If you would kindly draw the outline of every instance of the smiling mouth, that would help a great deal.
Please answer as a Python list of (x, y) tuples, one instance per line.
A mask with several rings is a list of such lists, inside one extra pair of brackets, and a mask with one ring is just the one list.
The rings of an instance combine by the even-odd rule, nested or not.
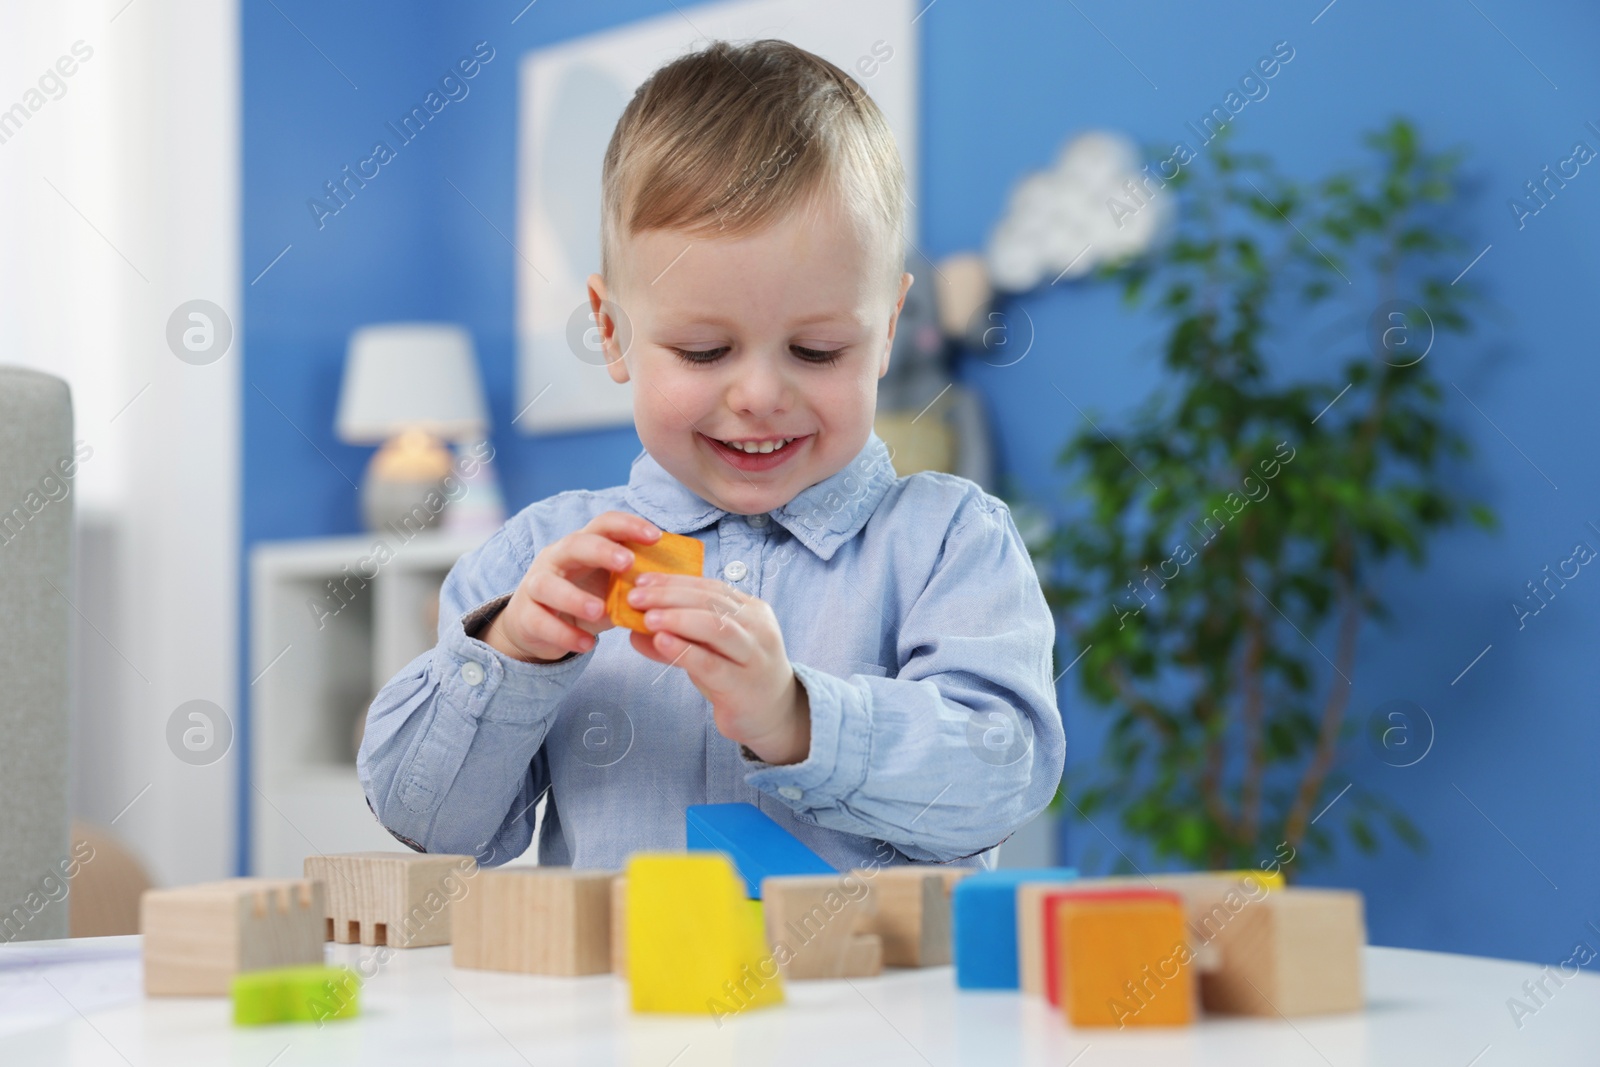
[(747, 440), (741, 441), (710, 438), (712, 440), (729, 448), (749, 454), (763, 454), (781, 450), (799, 437), (781, 437), (756, 440)]

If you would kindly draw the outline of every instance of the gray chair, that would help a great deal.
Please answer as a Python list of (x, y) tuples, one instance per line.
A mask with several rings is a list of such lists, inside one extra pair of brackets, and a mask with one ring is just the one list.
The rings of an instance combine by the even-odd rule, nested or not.
[(69, 849), (69, 643), (71, 636), (73, 478), (63, 470), (75, 473), (71, 395), (66, 382), (47, 373), (0, 365), (0, 941), (58, 938), (68, 934), (67, 877), (72, 870)]

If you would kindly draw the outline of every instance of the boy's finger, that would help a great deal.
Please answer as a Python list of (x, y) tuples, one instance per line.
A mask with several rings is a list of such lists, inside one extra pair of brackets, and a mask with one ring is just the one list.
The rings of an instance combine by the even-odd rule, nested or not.
[(584, 527), (585, 531), (602, 534), (618, 540), (629, 540), (642, 543), (654, 543), (660, 536), (660, 529), (640, 515), (614, 510), (601, 513), (594, 518)]
[(628, 604), (641, 610), (648, 608), (699, 608), (721, 616), (733, 616), (743, 611), (750, 601), (741, 599), (724, 586), (715, 586), (676, 584), (671, 585), (650, 583), (636, 586), (628, 595)]
[(704, 611), (680, 609), (653, 609), (661, 612), (659, 620), (653, 622), (648, 614), (645, 622), (653, 631), (668, 633), (682, 640), (698, 645), (738, 666), (744, 666), (750, 662), (756, 653), (755, 642), (749, 632), (737, 624), (732, 615), (722, 616)]
[(718, 578), (670, 572), (649, 571), (641, 575), (638, 584), (647, 587), (681, 589), (697, 591), (702, 595), (709, 593), (735, 599), (745, 595), (729, 583)]
[(512, 634), (515, 643), (525, 647), (532, 646), (545, 646), (567, 651), (584, 652), (593, 647), (596, 639), (584, 631), (564, 621), (548, 608), (543, 605), (535, 603), (530, 610), (520, 613)]
[(626, 570), (634, 561), (633, 551), (597, 532), (578, 531), (564, 539), (564, 545), (558, 552), (556, 561), (564, 571), (575, 565), (597, 568), (615, 572)]
[(567, 579), (549, 571), (540, 571), (533, 574), (528, 581), (527, 592), (531, 600), (553, 611), (565, 612), (574, 617), (592, 621), (600, 619), (604, 612), (604, 600), (584, 591)]
[(565, 650), (583, 653), (595, 646), (597, 638), (582, 630), (565, 622), (547, 610), (538, 612), (538, 620), (534, 625), (535, 635), (538, 640)]
[(672, 659), (661, 654), (655, 647), (655, 633), (648, 634), (631, 631), (630, 636), (630, 642), (635, 650), (646, 657), (659, 663), (670, 664)]

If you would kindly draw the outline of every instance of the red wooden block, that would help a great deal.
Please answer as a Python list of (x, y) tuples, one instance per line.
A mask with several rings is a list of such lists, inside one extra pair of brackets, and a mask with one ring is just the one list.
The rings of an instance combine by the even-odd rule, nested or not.
[(1043, 923), (1046, 993), (1049, 1003), (1054, 1006), (1060, 1006), (1061, 976), (1059, 966), (1058, 930), (1056, 904), (1065, 898), (1105, 900), (1146, 899), (1166, 900), (1181, 904), (1181, 898), (1175, 893), (1161, 890), (1128, 888), (1130, 889), (1065, 889), (1047, 894), (1043, 900), (1044, 915)]

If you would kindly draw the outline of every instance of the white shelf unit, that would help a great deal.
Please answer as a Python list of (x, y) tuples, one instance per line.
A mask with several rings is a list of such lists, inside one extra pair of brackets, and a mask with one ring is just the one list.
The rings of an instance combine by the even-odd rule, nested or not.
[[(251, 552), (250, 715), (251, 755), (251, 874), (299, 878), (304, 857), (312, 853), (404, 848), (370, 814), (357, 778), (355, 731), (376, 693), (400, 668), (435, 644), (438, 591), (455, 561), (487, 539), (488, 533), (465, 535), (429, 529), (398, 545), (392, 533), (256, 544)], [(380, 541), (390, 546), (393, 555), (379, 565), (373, 551)], [(342, 587), (338, 596), (329, 588), (330, 581)]]

